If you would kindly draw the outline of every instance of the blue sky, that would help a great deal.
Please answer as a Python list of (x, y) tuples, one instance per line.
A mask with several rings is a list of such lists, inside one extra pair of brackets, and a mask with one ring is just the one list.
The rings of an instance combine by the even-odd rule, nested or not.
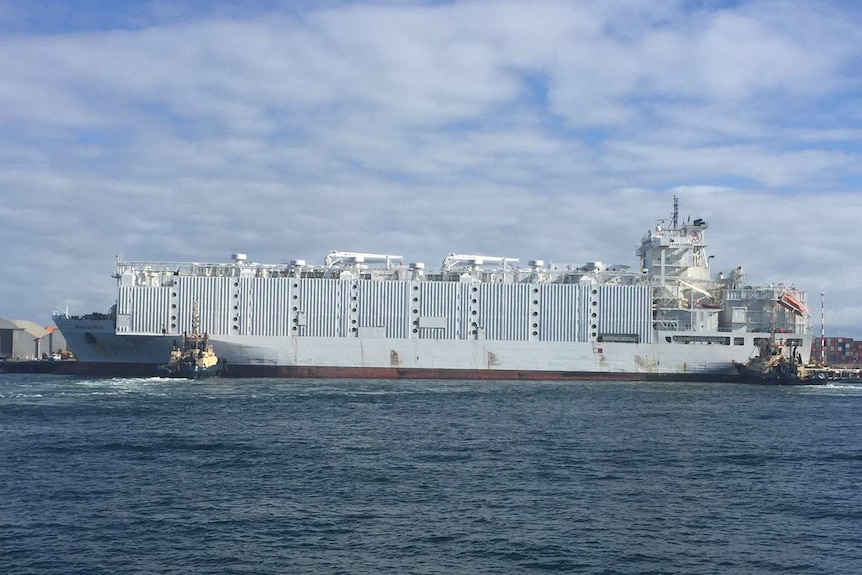
[(715, 272), (743, 266), (751, 283), (790, 283), (808, 289), (812, 309), (826, 292), (828, 334), (862, 338), (861, 146), (862, 136), (862, 11), (854, 1), (758, 0), (747, 2), (636, 1), (294, 2), (0, 2), (0, 232), (7, 270), (0, 282), (0, 316), (49, 324), (52, 310), (105, 311), (114, 302), (113, 267), (117, 252), (130, 260), (224, 261), (235, 251), (270, 264), (295, 258), (319, 263), (331, 249), (397, 254), (435, 267), (451, 251), (555, 261), (636, 264), (635, 249), (644, 231), (669, 214), (676, 194), (683, 214), (706, 219)]

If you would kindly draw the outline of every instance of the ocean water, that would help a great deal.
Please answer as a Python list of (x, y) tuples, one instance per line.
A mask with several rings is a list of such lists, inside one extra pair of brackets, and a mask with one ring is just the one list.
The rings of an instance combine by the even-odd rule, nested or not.
[(0, 376), (0, 574), (201, 574), (205, 573), (366, 574), (497, 574), (501, 573), (690, 574), (862, 573), (862, 386), (768, 387), (699, 383), (379, 381), (359, 380), (220, 380), (203, 382), (149, 379), (89, 379), (25, 374)]

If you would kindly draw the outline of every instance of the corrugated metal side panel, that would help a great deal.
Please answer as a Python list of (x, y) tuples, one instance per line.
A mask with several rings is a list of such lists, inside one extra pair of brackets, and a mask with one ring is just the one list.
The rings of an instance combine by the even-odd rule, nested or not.
[(233, 316), (238, 318), (240, 332), (252, 335), (275, 336), (283, 336), (290, 335), (292, 317), (290, 299), (290, 286), (294, 280), (290, 278), (242, 278), (234, 281), (239, 284), (239, 316)]
[(586, 307), (588, 306), (587, 297), (588, 291), (587, 287), (574, 284), (544, 284), (538, 286), (540, 306), (539, 317), (539, 338), (543, 341), (574, 342), (579, 341), (587, 341), (589, 324)]
[[(470, 308), (471, 323), (476, 320), (480, 326), (484, 326), (486, 339), (493, 340), (518, 341), (528, 341), (531, 323), (530, 308), (532, 286), (525, 284), (481, 284), (476, 292), (471, 291)], [(479, 313), (473, 314), (474, 310)], [(474, 305), (474, 300), (478, 300)]]
[(192, 331), (192, 319), (194, 304), (197, 300), (200, 320), (200, 330), (211, 335), (222, 335), (231, 333), (230, 326), (230, 319), (234, 310), (230, 295), (233, 278), (193, 276), (179, 276), (175, 281), (174, 291), (178, 296), (171, 301), (177, 305), (172, 316), (176, 317), (177, 328), (179, 333)]
[(117, 304), (117, 315), (127, 315), (131, 314), (132, 304), (134, 300), (134, 287), (126, 286), (120, 286), (118, 290), (116, 306)]
[(166, 287), (121, 287), (118, 302), (118, 314), (130, 314), (130, 332), (137, 333), (156, 334), (169, 333), (171, 323), (170, 302), (171, 289)]
[(429, 282), (419, 284), (419, 303), (420, 317), (446, 317), (446, 329), (419, 329), (419, 339), (446, 339), (454, 337), (454, 324), (451, 319), (454, 309), (454, 302), (459, 284), (443, 282)]
[(386, 337), (393, 338), (407, 338), (410, 329), (409, 308), (409, 299), (410, 283), (398, 281), (359, 281), (356, 306), (358, 314), (360, 327), (373, 327), (384, 326)]
[(628, 334), (638, 334), (641, 342), (647, 343), (652, 341), (652, 304), (651, 289), (647, 286), (597, 286), (599, 305), (599, 333)]
[(347, 314), (350, 280), (318, 279), (301, 279), (300, 286), (299, 308), (305, 312), (307, 320), (307, 326), (299, 334), (317, 337), (334, 337), (343, 336), (349, 333)]
[(469, 311), (468, 307), (470, 284), (451, 282), (424, 282), (419, 284), (419, 304), (420, 316), (427, 317), (446, 317), (446, 329), (419, 329), (419, 339), (465, 339), (469, 331)]

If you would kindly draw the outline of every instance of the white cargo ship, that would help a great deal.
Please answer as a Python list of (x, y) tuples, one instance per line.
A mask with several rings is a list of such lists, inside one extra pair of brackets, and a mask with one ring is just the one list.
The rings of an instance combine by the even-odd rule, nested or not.
[(77, 316), (55, 314), (55, 322), (78, 360), (70, 370), (91, 375), (151, 375), (179, 339), (192, 329), (193, 309), (199, 310), (200, 328), (225, 364), (227, 377), (321, 377), (508, 379), (734, 379), (736, 365), (755, 355), (764, 338), (774, 337), (787, 346), (801, 362), (808, 362), (812, 339), (805, 292), (784, 285), (748, 286), (742, 268), (712, 277), (706, 249), (706, 221), (680, 222), (676, 200), (672, 217), (646, 232), (637, 251), (638, 268), (592, 262), (582, 265), (552, 265), (532, 260), (525, 267), (511, 257), (449, 254), (435, 271), (394, 255), (347, 252), (330, 252), (322, 265), (309, 265), (299, 259), (286, 264), (257, 264), (236, 253), (228, 263), (131, 262), (117, 257), (117, 301), (108, 313)]

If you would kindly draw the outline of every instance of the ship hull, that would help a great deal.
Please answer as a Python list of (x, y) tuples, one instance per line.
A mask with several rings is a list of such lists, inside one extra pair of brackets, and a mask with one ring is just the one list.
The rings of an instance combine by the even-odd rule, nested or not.
[[(675, 343), (543, 342), (401, 340), (388, 338), (320, 338), (253, 336), (210, 336), (210, 340), (227, 366), (221, 377), (242, 378), (343, 378), (505, 380), (688, 380), (733, 381), (739, 378), (734, 364), (745, 362), (751, 351), (749, 346), (717, 345), (687, 345)], [(79, 360), (65, 363), (63, 372), (93, 376), (152, 376), (177, 340), (171, 336), (115, 334), (111, 320), (101, 322), (67, 319), (58, 321), (70, 347)], [(810, 346), (810, 337), (803, 343)]]
[[(224, 370), (218, 378), (334, 379), (381, 379), (503, 381), (517, 380), (524, 381), (682, 381), (730, 382), (738, 381), (733, 374), (722, 368), (714, 372), (680, 373), (644, 373), (500, 370), (372, 368), (353, 368), (240, 365)], [(53, 369), (52, 373), (67, 375), (94, 377), (152, 377), (157, 374), (152, 364), (142, 363), (77, 362), (71, 361)]]

